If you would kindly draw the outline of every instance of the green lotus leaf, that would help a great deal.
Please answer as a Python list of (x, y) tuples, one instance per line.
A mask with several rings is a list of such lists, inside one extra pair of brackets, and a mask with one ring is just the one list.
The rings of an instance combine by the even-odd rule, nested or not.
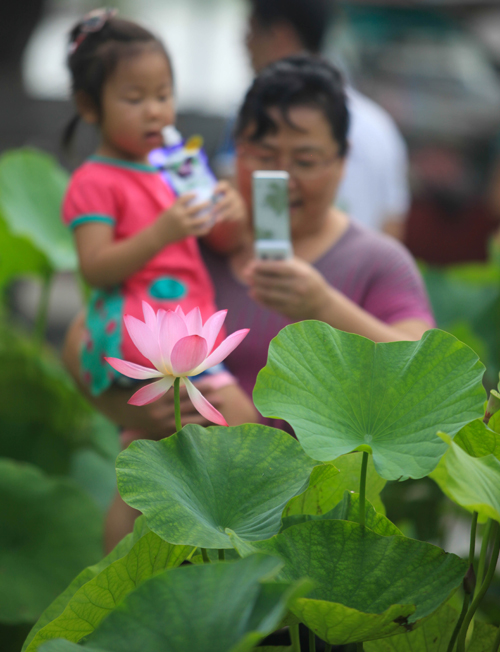
[[(438, 433), (449, 446), (449, 450), (430, 476), (450, 499), (471, 512), (477, 511), (482, 520), (490, 518), (500, 522), (500, 461), (492, 454), (481, 457), (474, 457), (470, 455), (460, 446), (454, 443), (446, 433)], [(478, 433), (470, 429), (467, 439), (472, 449), (480, 444), (473, 444)]]
[[(114, 610), (88, 639), (83, 649), (97, 649), (107, 652), (183, 652), (190, 650), (201, 652), (245, 652), (253, 649), (258, 642), (276, 628), (285, 614), (289, 600), (303, 593), (303, 587), (293, 588), (289, 584), (269, 583), (264, 580), (274, 576), (282, 564), (279, 560), (262, 555), (255, 555), (235, 562), (206, 564), (202, 566), (186, 566), (161, 573), (145, 582), (118, 604)], [(68, 651), (75, 652), (79, 648), (63, 647), (62, 643), (54, 641), (41, 647), (40, 652)]]
[(237, 537), (231, 535), (235, 548), (244, 556), (256, 550), (279, 556), (286, 564), (278, 576), (279, 581), (292, 581), (307, 575), (314, 583), (314, 588), (307, 598), (300, 598), (291, 604), (291, 612), (320, 637), (331, 644), (343, 644), (380, 638), (407, 631), (421, 619), (435, 611), (462, 582), (467, 566), (463, 560), (430, 544), (398, 536), (381, 536), (355, 523), (337, 520), (311, 521), (294, 526), (266, 541), (250, 543), (238, 541)]
[(353, 450), (372, 451), (375, 468), (384, 479), (393, 480), (424, 477), (434, 469), (447, 448), (435, 433), (442, 427), (453, 434), (470, 421), (481, 415), (485, 396), (481, 381), (484, 368), (473, 351), (450, 335), (438, 330), (427, 331), (419, 342), (374, 343), (366, 338), (337, 330), (322, 322), (309, 321), (288, 325), (271, 341), (267, 366), (259, 373), (254, 391), (254, 402), (264, 416), (283, 418), (291, 424), (306, 453), (316, 460), (329, 461)]
[(31, 149), (20, 149), (5, 153), (0, 159), (0, 209), (6, 225), (14, 236), (26, 238), (47, 260), (55, 271), (73, 271), (77, 269), (77, 259), (74, 245), (70, 232), (63, 224), (60, 217), (60, 207), (68, 181), (68, 174), (58, 164), (54, 158), (42, 152)]
[(483, 457), (490, 454), (495, 456), (500, 461), (500, 435), (485, 425), (482, 420), (478, 419), (471, 422), (462, 428), (453, 439), (454, 443), (459, 446), (472, 457)]
[[(362, 454), (357, 452), (344, 455), (336, 459), (330, 464), (324, 464), (313, 469), (308, 488), (305, 492), (289, 501), (283, 513), (284, 517), (299, 514), (323, 514), (329, 511), (342, 500), (345, 491), (359, 491)], [(366, 483), (366, 496), (378, 512), (385, 514), (385, 509), (380, 497), (380, 493), (387, 482), (376, 473), (371, 456), (368, 461)]]
[(82, 586), (93, 579), (116, 560), (126, 556), (138, 540), (150, 531), (143, 516), (141, 516), (136, 519), (133, 532), (125, 536), (109, 554), (96, 564), (86, 568), (77, 575), (77, 576), (69, 585), (45, 610), (32, 628), (23, 645), (21, 652), (25, 651), (37, 633), (43, 628), (61, 615), (71, 599)]
[[(369, 641), (364, 644), (364, 652), (447, 652), (449, 643), (459, 615), (457, 611), (448, 605), (445, 605), (429, 618), (425, 620), (423, 624), (412, 632), (374, 641)], [(493, 643), (497, 628), (476, 621), (468, 647), (468, 652), (491, 652)]]
[(2, 289), (11, 281), (16, 277), (25, 276), (29, 275), (47, 279), (51, 276), (53, 269), (45, 255), (32, 244), (29, 239), (23, 236), (17, 236), (12, 233), (0, 210), (0, 289)]
[(92, 499), (82, 492), (71, 480), (50, 478), (34, 466), (0, 458), (0, 621), (7, 623), (34, 622), (42, 612), (83, 568), (97, 561), (102, 555), (102, 514)]
[[(283, 518), (281, 531), (304, 522), (312, 520), (343, 520), (359, 523), (360, 512), (359, 503), (359, 494), (346, 491), (342, 500), (337, 506), (328, 512), (322, 515), (311, 515), (305, 514), (295, 515)], [(367, 528), (383, 536), (403, 536), (403, 534), (389, 519), (382, 514), (376, 512), (373, 506), (366, 499), (365, 504), (365, 524)]]
[(62, 614), (38, 631), (27, 648), (27, 652), (35, 652), (43, 642), (61, 637), (70, 641), (77, 642), (92, 633), (106, 616), (112, 611), (121, 600), (149, 578), (168, 568), (180, 565), (194, 549), (188, 546), (172, 546), (150, 531), (138, 540), (127, 555), (111, 563), (92, 579), (79, 588), (69, 600)]
[(50, 474), (65, 475), (72, 473), (75, 462), (74, 453), (86, 449), (94, 450), (102, 459), (101, 470), (108, 483), (115, 480), (114, 462), (119, 450), (117, 430), (110, 422), (94, 413), (78, 391), (61, 364), (60, 357), (48, 347), (41, 349), (28, 337), (13, 328), (0, 323), (0, 396), (0, 456), (34, 464)]
[(117, 474), (119, 491), (126, 503), (143, 512), (151, 529), (170, 543), (198, 546), (204, 548), (233, 548), (225, 531), (226, 527), (233, 530), (243, 539), (254, 540), (266, 539), (279, 531), (282, 511), (290, 498), (302, 492), (307, 486), (312, 469), (316, 463), (305, 455), (298, 442), (283, 431), (253, 424), (234, 427), (203, 427), (188, 425), (175, 435), (160, 441), (141, 440), (132, 443), (117, 459)]

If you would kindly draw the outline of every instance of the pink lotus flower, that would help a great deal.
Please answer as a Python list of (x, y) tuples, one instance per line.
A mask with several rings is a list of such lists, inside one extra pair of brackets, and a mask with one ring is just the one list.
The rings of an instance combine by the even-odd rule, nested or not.
[(129, 377), (141, 380), (156, 378), (161, 379), (140, 389), (129, 399), (128, 404), (142, 406), (157, 400), (169, 390), (178, 376), (185, 385), (189, 396), (196, 410), (207, 419), (219, 425), (228, 425), (223, 417), (201, 394), (188, 377), (197, 375), (225, 359), (240, 343), (250, 330), (242, 329), (228, 336), (216, 349), (212, 350), (227, 313), (226, 309), (215, 313), (203, 324), (199, 308), (194, 308), (186, 316), (179, 305), (174, 311), (158, 310), (157, 314), (148, 303), (143, 302), (144, 323), (130, 315), (125, 315), (124, 320), (128, 332), (133, 342), (142, 355), (150, 360), (155, 369), (114, 358), (106, 358), (107, 362), (116, 370)]

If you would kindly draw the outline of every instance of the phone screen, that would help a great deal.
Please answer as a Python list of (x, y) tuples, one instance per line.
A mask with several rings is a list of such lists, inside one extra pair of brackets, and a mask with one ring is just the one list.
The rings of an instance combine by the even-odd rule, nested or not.
[(255, 253), (258, 258), (278, 260), (289, 258), (293, 255), (290, 232), (289, 201), (288, 194), (289, 176), (286, 171), (255, 171), (252, 176), (253, 206), (253, 221), (255, 237)]

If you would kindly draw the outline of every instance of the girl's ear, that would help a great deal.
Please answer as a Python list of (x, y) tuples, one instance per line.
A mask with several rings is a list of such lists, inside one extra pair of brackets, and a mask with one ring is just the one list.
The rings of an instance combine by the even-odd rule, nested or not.
[(77, 91), (74, 97), (75, 103), (79, 114), (83, 121), (89, 124), (97, 124), (99, 121), (99, 114), (98, 109), (91, 97), (85, 91)]

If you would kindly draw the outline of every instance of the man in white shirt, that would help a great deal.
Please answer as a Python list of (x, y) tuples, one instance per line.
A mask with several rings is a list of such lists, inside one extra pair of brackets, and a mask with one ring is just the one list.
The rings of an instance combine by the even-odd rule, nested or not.
[[(349, 86), (347, 92), (351, 120), (348, 136), (350, 146), (344, 178), (339, 190), (337, 202), (339, 207), (360, 223), (402, 239), (404, 232), (404, 224), (410, 201), (408, 181), (408, 157), (405, 143), (392, 118), (382, 107)], [(246, 44), (256, 73), (273, 61), (301, 52), (319, 53), (331, 21), (334, 0), (249, 0), (251, 9)]]

